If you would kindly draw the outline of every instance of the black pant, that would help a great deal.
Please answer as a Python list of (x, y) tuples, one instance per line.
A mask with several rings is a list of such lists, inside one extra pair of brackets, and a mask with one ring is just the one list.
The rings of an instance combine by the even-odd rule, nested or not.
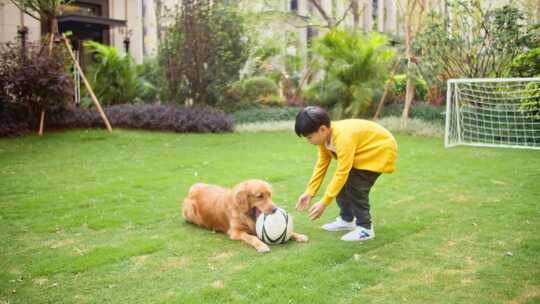
[(344, 186), (338, 195), (336, 200), (340, 208), (340, 215), (343, 220), (350, 222), (356, 216), (356, 225), (361, 226), (370, 230), (371, 224), (371, 220), (369, 200), (369, 194), (372, 187), (377, 179), (380, 175), (380, 173), (352, 168), (350, 172), (347, 180)]

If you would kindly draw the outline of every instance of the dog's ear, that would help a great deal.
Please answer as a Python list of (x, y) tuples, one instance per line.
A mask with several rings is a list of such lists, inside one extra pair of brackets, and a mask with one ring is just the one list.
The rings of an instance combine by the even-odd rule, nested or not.
[(234, 204), (235, 206), (238, 210), (243, 212), (247, 212), (249, 209), (248, 193), (246, 185), (243, 184), (236, 187), (235, 186), (234, 197)]
[(273, 192), (273, 187), (270, 183), (266, 182), (265, 183), (267, 187), (267, 189), (271, 195)]

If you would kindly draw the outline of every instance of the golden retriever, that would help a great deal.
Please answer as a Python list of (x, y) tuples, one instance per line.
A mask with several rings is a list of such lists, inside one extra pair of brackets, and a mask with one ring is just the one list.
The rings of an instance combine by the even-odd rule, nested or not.
[[(271, 197), (272, 193), (271, 186), (266, 182), (259, 180), (249, 180), (238, 184), (231, 189), (224, 188), (219, 186), (197, 183), (190, 188), (188, 195), (184, 200), (183, 205), (183, 215), (186, 221), (201, 226), (210, 230), (223, 232), (228, 234), (232, 240), (241, 240), (252, 246), (259, 252), (269, 252), (271, 248), (256, 237), (255, 224), (257, 216), (261, 213), (269, 214), (273, 212), (276, 207), (272, 201)], [(308, 242), (308, 237), (304, 235), (293, 233), (291, 238), (299, 242)]]

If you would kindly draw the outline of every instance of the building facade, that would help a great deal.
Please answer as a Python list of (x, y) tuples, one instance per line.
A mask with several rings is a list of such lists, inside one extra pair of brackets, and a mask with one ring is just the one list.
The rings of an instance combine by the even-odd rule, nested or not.
[[(60, 32), (72, 32), (71, 39), (74, 47), (84, 53), (84, 41), (91, 40), (116, 47), (122, 52), (127, 52), (134, 58), (137, 63), (141, 63), (144, 57), (154, 55), (157, 47), (155, 28), (155, 17), (151, 0), (84, 0), (80, 1), (74, 1), (62, 6), (62, 13), (58, 20)], [(0, 0), (0, 43), (16, 40), (21, 24), (28, 28), (28, 40), (35, 41), (40, 39), (42, 32), (41, 22), (22, 12), (9, 0)]]
[[(156, 10), (161, 9), (160, 15), (170, 13), (182, 0), (74, 0), (62, 8), (62, 15), (59, 19), (60, 31), (70, 31), (74, 34), (72, 40), (76, 47), (83, 48), (84, 40), (93, 40), (116, 47), (122, 52), (128, 52), (139, 64), (147, 57), (155, 56), (158, 48), (158, 28), (163, 28), (172, 21), (164, 17), (157, 25)], [(355, 0), (358, 10), (358, 15), (355, 19), (351, 13), (343, 14), (350, 9), (351, 0), (317, 0), (325, 12), (337, 19), (346, 16), (341, 22), (346, 26), (359, 28), (366, 31), (374, 30), (394, 36), (403, 36), (407, 0)], [(0, 43), (15, 40), (22, 24), (28, 28), (28, 37), (31, 42), (41, 38), (42, 28), (40, 22), (21, 12), (10, 0), (0, 0)], [(321, 16), (310, 0), (270, 0), (266, 1), (252, 0), (237, 0), (241, 8), (248, 11), (278, 10), (295, 14), (304, 20), (306, 24), (321, 22)], [(540, 0), (487, 0), (482, 3), (488, 6), (507, 4), (511, 2), (522, 6), (534, 23), (540, 21)], [(311, 40), (325, 30), (319, 26), (299, 26), (286, 29), (296, 31), (305, 49)], [(433, 9), (443, 12), (446, 8), (446, 0), (424, 0), (427, 9)], [(271, 31), (282, 31), (287, 25), (267, 29)]]

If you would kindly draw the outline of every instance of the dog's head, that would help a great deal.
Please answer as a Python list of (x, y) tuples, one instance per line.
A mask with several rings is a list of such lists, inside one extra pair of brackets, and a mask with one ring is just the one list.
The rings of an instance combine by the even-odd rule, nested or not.
[(272, 192), (271, 186), (267, 182), (259, 180), (249, 180), (239, 184), (234, 187), (234, 203), (239, 211), (250, 215), (255, 220), (261, 212), (267, 214), (273, 213), (276, 207), (271, 198)]

